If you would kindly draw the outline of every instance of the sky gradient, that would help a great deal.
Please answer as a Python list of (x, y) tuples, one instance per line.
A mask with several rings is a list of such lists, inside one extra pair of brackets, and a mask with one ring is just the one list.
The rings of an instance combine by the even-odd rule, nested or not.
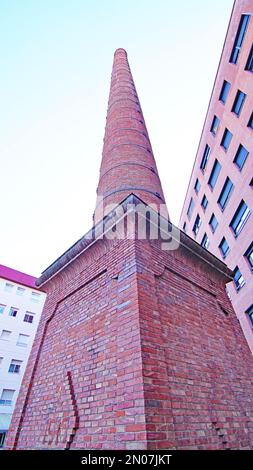
[(233, 0), (184, 0), (177, 2), (170, 0), (124, 0), (67, 0), (10, 0), (0, 0), (0, 104), (1, 221), (0, 242), (0, 263), (36, 276), (90, 228), (96, 195), (114, 50), (119, 47), (126, 48), (131, 69), (143, 111), (172, 221), (178, 223), (206, 112), (233, 4)]

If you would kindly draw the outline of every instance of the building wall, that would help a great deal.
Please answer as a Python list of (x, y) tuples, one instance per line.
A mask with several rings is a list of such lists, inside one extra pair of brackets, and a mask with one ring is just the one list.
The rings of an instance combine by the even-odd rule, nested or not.
[[(233, 270), (238, 265), (246, 284), (238, 291), (233, 282), (228, 284), (227, 289), (237, 315), (249, 345), (253, 352), (253, 325), (245, 312), (253, 303), (253, 277), (251, 267), (243, 255), (253, 240), (253, 187), (251, 182), (253, 175), (253, 130), (247, 126), (253, 110), (253, 73), (244, 69), (253, 43), (253, 1), (243, 0), (235, 2), (234, 8), (212, 94), (197, 153), (183, 208), (180, 220), (180, 227), (183, 228), (186, 223), (186, 233), (201, 243), (205, 232), (210, 240), (209, 250), (222, 259), (219, 244), (224, 236), (227, 241), (231, 250), (223, 261)], [(251, 16), (240, 52), (237, 64), (230, 63), (229, 61), (240, 19), (242, 14), (250, 14)], [(229, 225), (234, 214), (242, 198), (251, 210), (251, 215), (236, 239)], [(224, 211), (222, 211), (217, 202), (227, 175), (235, 186)], [(248, 157), (241, 171), (232, 163), (240, 143), (249, 151)], [(238, 88), (247, 95), (239, 118), (231, 111)], [(219, 161), (222, 167), (215, 188), (211, 190), (208, 181), (215, 159)], [(228, 151), (224, 151), (220, 144), (225, 128), (229, 129), (233, 135)], [(224, 80), (228, 81), (231, 85), (225, 105), (219, 99), (222, 85)], [(200, 169), (200, 165), (206, 144), (210, 145), (211, 151), (205, 172)], [(221, 120), (216, 135), (211, 134), (210, 129), (215, 114)], [(217, 230), (213, 234), (208, 223), (213, 212), (219, 223)], [(197, 214), (201, 217), (201, 225), (198, 233), (195, 238), (192, 230)], [(191, 197), (194, 199), (195, 205), (190, 221), (187, 212)], [(208, 200), (208, 205), (205, 212), (201, 206), (202, 197), (205, 193)], [(201, 185), (200, 191), (197, 195), (194, 188), (197, 177)]]
[[(0, 404), (0, 418), (7, 415), (11, 416), (13, 412), (28, 359), (38, 325), (45, 300), (46, 294), (37, 290), (37, 289), (22, 285), (7, 279), (0, 278), (0, 305), (5, 309), (0, 315), (0, 399), (4, 389), (15, 390), (11, 404)], [(14, 373), (8, 372), (12, 359), (22, 361), (21, 367), (19, 373)], [(19, 334), (27, 335), (27, 346), (18, 345)], [(32, 323), (25, 322), (24, 319), (26, 312), (30, 312), (34, 314), (34, 318)], [(11, 332), (7, 340), (1, 338), (1, 334), (4, 329)], [(15, 317), (8, 315), (12, 306), (19, 310)], [(31, 293), (37, 293), (40, 297), (33, 298)], [(11, 285), (7, 291), (6, 284)]]
[(198, 449), (253, 448), (252, 418), (253, 406), (251, 375), (253, 359), (230, 303), (224, 291), (225, 276), (182, 246), (178, 250), (167, 252), (161, 250), (158, 242), (124, 240), (111, 242), (99, 240), (42, 287), (49, 293), (18, 400), (7, 441), (8, 449), (134, 449), (187, 448)]

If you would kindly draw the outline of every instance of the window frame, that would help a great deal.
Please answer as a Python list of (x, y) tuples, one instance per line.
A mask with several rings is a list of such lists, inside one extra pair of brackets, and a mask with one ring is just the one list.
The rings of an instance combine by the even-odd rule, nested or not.
[[(245, 93), (238, 89), (232, 106), (231, 111), (231, 112), (239, 118), (240, 115), (245, 102), (246, 98), (247, 95)], [(239, 101), (239, 98), (240, 100), (242, 96), (242, 100), (240, 102)], [(239, 102), (239, 107), (238, 109), (238, 101)]]
[(241, 51), (246, 33), (248, 26), (250, 18), (250, 15), (246, 14), (242, 14), (240, 19), (235, 38), (229, 60), (229, 63), (236, 65)]
[[(218, 160), (219, 159), (215, 159), (210, 175), (208, 180), (208, 184), (211, 189), (212, 190), (213, 190), (217, 182), (221, 169), (221, 165)], [(213, 185), (211, 184), (212, 180), (214, 177), (215, 172), (216, 168), (218, 168), (217, 172), (218, 170), (217, 176), (215, 180)]]
[[(233, 135), (229, 129), (227, 128), (225, 128), (220, 144), (220, 145), (226, 153), (227, 152), (231, 143), (233, 136)], [(226, 143), (227, 135), (229, 140), (227, 146), (225, 146), (225, 141)]]
[(219, 101), (221, 101), (224, 105), (226, 102), (227, 98), (230, 91), (231, 85), (227, 80), (224, 80), (220, 91), (219, 97)]
[[(243, 171), (242, 170), (247, 159), (249, 154), (249, 151), (241, 144), (239, 144), (237, 151), (233, 160), (234, 165), (235, 164), (239, 171)], [(245, 150), (246, 154), (246, 155), (241, 166), (239, 166), (237, 162), (239, 155), (242, 150)]]
[[(220, 193), (217, 203), (219, 206), (222, 212), (224, 211), (229, 200), (232, 194), (234, 187), (234, 185), (232, 181), (231, 181), (229, 177), (227, 177), (223, 186)], [(226, 188), (229, 183), (231, 183), (229, 190), (226, 194), (226, 197), (223, 204), (222, 205), (221, 201), (226, 190)]]
[[(251, 211), (249, 207), (245, 202), (243, 199), (242, 199), (235, 212), (233, 216), (229, 225), (236, 239), (238, 237), (245, 225), (251, 213)], [(246, 207), (243, 213), (242, 212), (242, 216), (236, 226), (235, 228), (233, 225), (233, 224), (238, 216), (238, 215), (245, 204)], [(246, 216), (245, 214), (246, 212)], [(238, 228), (239, 226), (239, 230)]]

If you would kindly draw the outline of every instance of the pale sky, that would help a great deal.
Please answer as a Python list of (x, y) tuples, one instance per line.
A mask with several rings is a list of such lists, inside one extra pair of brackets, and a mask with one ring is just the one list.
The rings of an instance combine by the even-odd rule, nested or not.
[(234, 0), (101, 0), (0, 0), (0, 142), (1, 198), (0, 263), (36, 276), (90, 229), (95, 202), (114, 49), (122, 46), (126, 50), (147, 126), (172, 221), (178, 223), (206, 112)]

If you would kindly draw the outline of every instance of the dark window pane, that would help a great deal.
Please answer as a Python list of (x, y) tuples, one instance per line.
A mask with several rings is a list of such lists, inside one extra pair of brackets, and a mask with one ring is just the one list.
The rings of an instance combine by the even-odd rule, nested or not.
[(239, 147), (235, 156), (234, 161), (234, 162), (240, 170), (243, 168), (245, 162), (249, 152), (246, 149), (246, 148), (241, 145), (239, 145)]
[(213, 213), (210, 219), (209, 224), (213, 233), (214, 233), (218, 225), (218, 222), (214, 214)]
[(247, 259), (247, 261), (248, 261), (251, 268), (253, 271), (253, 241), (248, 248), (244, 255)]
[(252, 130), (253, 128), (253, 113), (252, 113), (248, 123), (248, 128), (249, 126)]
[(245, 70), (252, 72), (253, 72), (253, 43), (249, 54), (249, 55), (246, 65)]
[(187, 229), (187, 225), (186, 222), (184, 222), (183, 226), (183, 230), (186, 234)]
[(195, 183), (194, 189), (195, 189), (196, 194), (198, 194), (201, 186), (199, 180), (197, 179)]
[(221, 146), (226, 150), (228, 149), (232, 138), (232, 133), (226, 128), (223, 135), (221, 143)]
[(224, 236), (219, 246), (219, 248), (221, 252), (223, 257), (225, 258), (227, 255), (229, 251), (229, 246)]
[(201, 246), (202, 246), (207, 249), (208, 249), (210, 242), (208, 237), (206, 233), (205, 233), (203, 237), (201, 242)]
[(243, 286), (245, 283), (245, 281), (237, 265), (236, 268), (234, 270), (234, 283), (236, 287), (237, 290), (240, 290)]
[(198, 232), (201, 224), (201, 220), (199, 214), (197, 214), (194, 224), (193, 229), (192, 229), (195, 235), (197, 235)]
[(206, 196), (207, 195), (204, 195), (201, 202), (201, 205), (203, 208), (205, 210), (208, 204), (208, 200)]
[(218, 117), (216, 116), (214, 116), (210, 130), (214, 135), (216, 134), (220, 121)]
[(209, 178), (208, 183), (212, 189), (213, 189), (217, 181), (221, 168), (221, 166), (217, 159), (215, 160), (211, 174)]
[(245, 313), (249, 315), (249, 318), (252, 324), (253, 327), (253, 303), (246, 311)]
[(246, 96), (247, 95), (239, 90), (238, 90), (236, 95), (235, 100), (233, 104), (232, 111), (234, 113), (238, 116), (239, 116), (243, 106)]
[(189, 219), (191, 218), (192, 214), (195, 204), (193, 199), (191, 198), (187, 212), (187, 215)]
[(242, 200), (238, 207), (238, 208), (233, 217), (230, 223), (230, 226), (235, 236), (237, 236), (240, 232), (245, 224), (250, 214), (250, 210), (244, 201)]
[(233, 189), (233, 184), (229, 178), (227, 176), (227, 178), (219, 196), (218, 203), (222, 209), (224, 209), (228, 201)]
[(206, 145), (203, 155), (200, 166), (201, 170), (204, 171), (206, 167), (209, 157), (210, 153), (210, 147), (207, 145)]
[(242, 15), (240, 21), (235, 40), (229, 61), (232, 63), (236, 64), (238, 60), (239, 53), (243, 43), (244, 38), (247, 28), (250, 17), (250, 15)]
[(225, 80), (224, 80), (221, 90), (219, 98), (220, 102), (221, 101), (225, 104), (230, 88), (230, 83)]

